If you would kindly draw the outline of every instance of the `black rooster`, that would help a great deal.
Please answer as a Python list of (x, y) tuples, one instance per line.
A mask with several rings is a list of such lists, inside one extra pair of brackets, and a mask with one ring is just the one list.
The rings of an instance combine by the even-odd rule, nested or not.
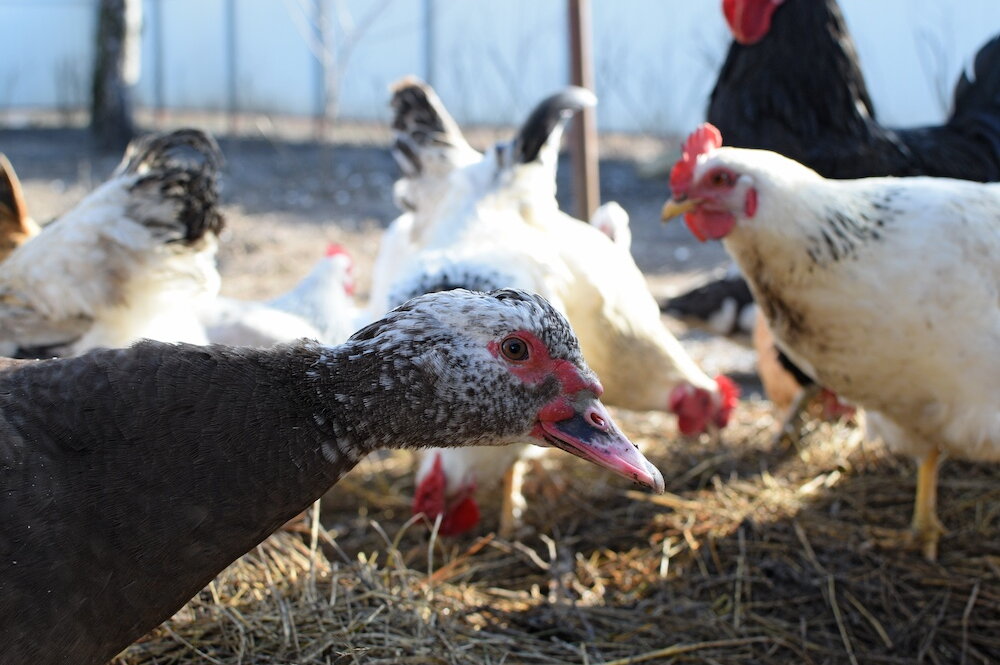
[[(773, 150), (808, 166), (827, 178), (845, 179), (880, 176), (936, 176), (987, 182), (1000, 180), (1000, 35), (982, 47), (974, 60), (974, 80), (964, 72), (956, 83), (951, 115), (943, 125), (906, 129), (885, 128), (878, 123), (858, 61), (856, 52), (836, 0), (788, 0), (780, 5), (770, 0), (724, 0), (731, 28), (739, 41), (733, 41), (711, 97), (706, 118), (722, 132), (728, 146)], [(746, 22), (769, 9), (773, 12), (770, 29), (758, 36), (749, 26), (732, 23), (741, 19)]]

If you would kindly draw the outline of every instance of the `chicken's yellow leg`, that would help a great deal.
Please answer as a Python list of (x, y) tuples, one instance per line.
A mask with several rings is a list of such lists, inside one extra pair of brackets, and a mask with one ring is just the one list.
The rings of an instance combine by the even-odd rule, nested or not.
[(926, 559), (935, 560), (937, 556), (937, 547), (940, 536), (945, 530), (936, 514), (936, 506), (938, 471), (940, 463), (940, 452), (937, 448), (933, 448), (919, 465), (913, 517), (911, 527), (913, 537), (920, 546)]

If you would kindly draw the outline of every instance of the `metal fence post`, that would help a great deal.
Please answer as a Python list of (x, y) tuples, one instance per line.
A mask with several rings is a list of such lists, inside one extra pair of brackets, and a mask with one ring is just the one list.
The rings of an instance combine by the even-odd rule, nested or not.
[[(587, 108), (577, 115), (570, 129), (569, 140), (573, 170), (573, 186), (576, 214), (580, 219), (589, 220), (600, 201), (598, 166), (598, 151), (595, 108)], [(569, 22), (570, 70), (572, 84), (593, 90), (593, 69), (591, 51), (591, 13), (589, 0), (568, 0)]]

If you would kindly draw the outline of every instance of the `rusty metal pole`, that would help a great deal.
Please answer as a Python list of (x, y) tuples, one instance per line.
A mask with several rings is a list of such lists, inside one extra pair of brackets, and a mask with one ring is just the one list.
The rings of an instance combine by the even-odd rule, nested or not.
[[(587, 108), (577, 115), (570, 128), (569, 139), (573, 172), (573, 186), (576, 214), (582, 220), (588, 221), (600, 202), (598, 163), (598, 150), (595, 108)], [(591, 50), (591, 13), (589, 0), (568, 0), (569, 22), (570, 70), (571, 84), (594, 90)]]
[(228, 131), (231, 136), (237, 135), (239, 124), (239, 89), (237, 81), (238, 77), (238, 40), (237, 17), (237, 5), (236, 0), (228, 0), (225, 4), (225, 51), (227, 86)]

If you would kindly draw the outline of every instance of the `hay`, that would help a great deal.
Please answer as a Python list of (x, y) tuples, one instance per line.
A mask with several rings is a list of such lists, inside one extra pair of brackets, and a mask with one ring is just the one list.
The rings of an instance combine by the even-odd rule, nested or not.
[[(280, 532), (225, 571), (178, 615), (117, 658), (116, 665), (323, 663), (367, 664), (568, 663), (623, 665), (630, 663), (1000, 663), (1000, 484), (996, 467), (947, 461), (941, 479), (940, 515), (950, 531), (942, 540), (939, 564), (889, 543), (909, 519), (914, 487), (913, 463), (890, 456), (881, 446), (863, 443), (856, 428), (820, 424), (794, 450), (771, 447), (773, 423), (764, 402), (742, 404), (736, 422), (717, 440), (681, 441), (663, 415), (617, 412), (618, 419), (663, 471), (670, 493), (657, 497), (623, 488), (619, 481), (566, 456), (548, 456), (543, 474), (534, 474), (528, 521), (536, 530), (515, 542), (487, 536), (445, 541), (430, 537), (424, 525), (407, 522), (412, 483), (409, 454), (384, 455), (366, 462), (335, 488), (323, 505), (323, 524), (303, 524), (302, 533)], [(486, 528), (496, 527), (494, 515), (487, 509)]]

